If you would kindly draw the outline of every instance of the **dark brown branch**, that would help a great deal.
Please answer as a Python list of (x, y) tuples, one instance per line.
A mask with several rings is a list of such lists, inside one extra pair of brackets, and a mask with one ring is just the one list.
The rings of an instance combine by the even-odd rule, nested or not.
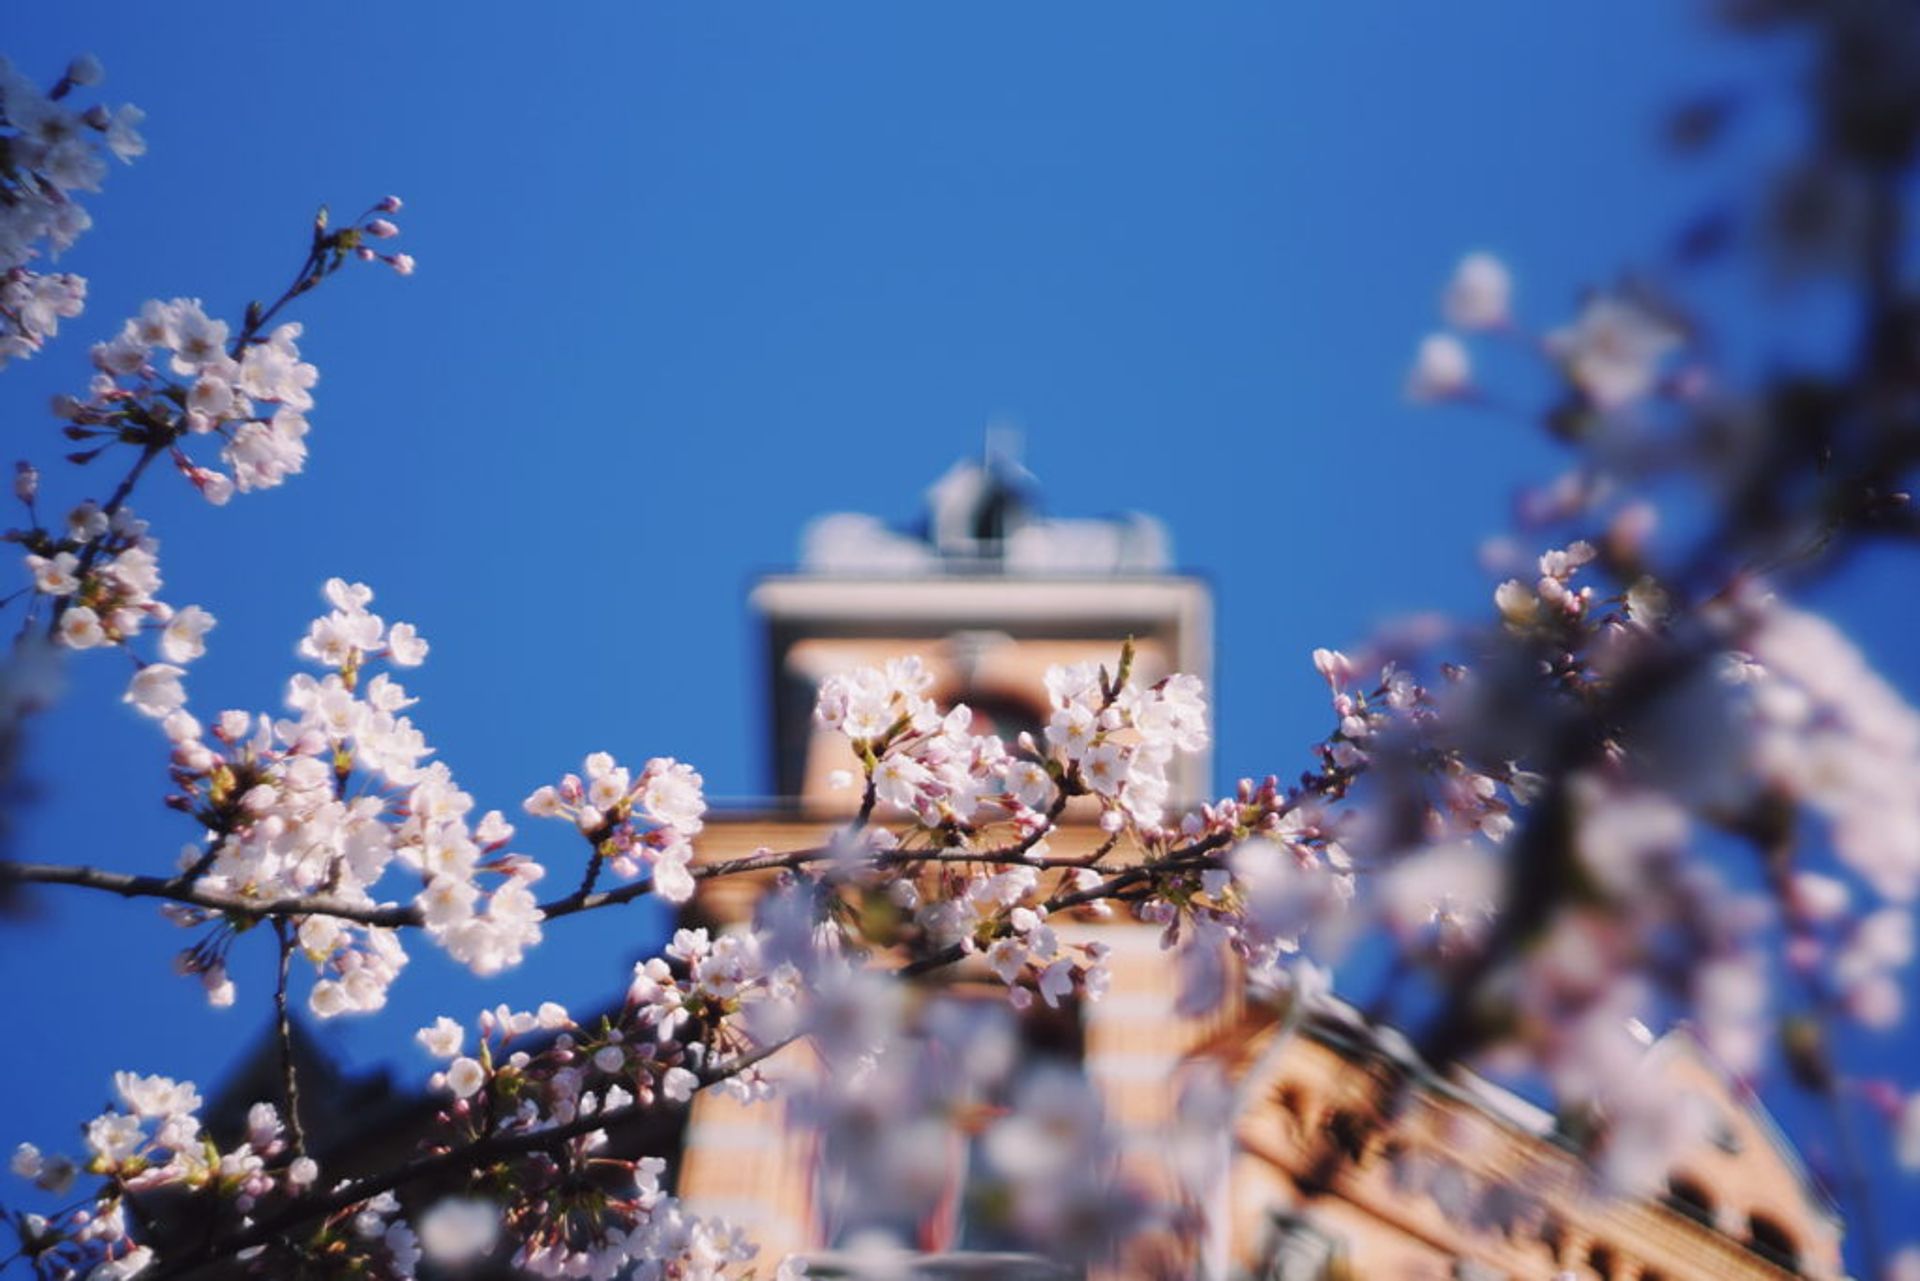
[(294, 930), (284, 918), (274, 921), (279, 951), (275, 1001), (277, 1032), (281, 1057), (282, 1082), (286, 1119), (293, 1152), (296, 1157), (306, 1155), (306, 1140), (299, 1109), (299, 1088), (291, 1019), (288, 1007), (288, 990), (290, 963), (295, 944)]
[[(372, 904), (324, 894), (264, 898), (202, 886), (187, 877), (142, 876), (77, 865), (0, 861), (0, 883), (67, 885), (113, 893), (128, 898), (155, 898), (259, 920), (319, 915), (381, 928), (417, 927), (423, 922), (420, 910), (410, 905)], [(869, 861), (881, 867), (941, 862), (1020, 865), (1046, 869), (1083, 866), (1085, 857), (1033, 857), (1030, 852), (1051, 829), (1049, 825), (1015, 843), (985, 849), (893, 850), (873, 854)], [(782, 852), (757, 854), (692, 866), (688, 872), (697, 882), (765, 871), (792, 870), (837, 856), (832, 848), (820, 846)], [(586, 887), (540, 905), (545, 918), (554, 919), (623, 904), (655, 892), (650, 879), (603, 891), (583, 892)]]
[(80, 866), (0, 861), (0, 883), (64, 884), (103, 891), (130, 898), (154, 898), (257, 918), (324, 915), (371, 925), (417, 924), (419, 915), (413, 909), (360, 903), (332, 896), (290, 896), (268, 899), (200, 886), (184, 878), (144, 876)]

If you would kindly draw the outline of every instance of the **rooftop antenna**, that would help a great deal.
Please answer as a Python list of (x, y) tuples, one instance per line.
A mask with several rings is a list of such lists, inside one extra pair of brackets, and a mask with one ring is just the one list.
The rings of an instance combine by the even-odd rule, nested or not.
[(1003, 470), (1007, 474), (1031, 481), (1031, 475), (1023, 465), (1024, 443), (1024, 431), (1017, 422), (1009, 418), (1000, 417), (989, 420), (984, 429), (982, 459), (983, 465), (990, 471)]

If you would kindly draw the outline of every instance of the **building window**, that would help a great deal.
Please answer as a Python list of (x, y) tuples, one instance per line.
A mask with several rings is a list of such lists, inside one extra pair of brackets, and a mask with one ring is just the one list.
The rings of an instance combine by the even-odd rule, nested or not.
[(1710, 1228), (1715, 1226), (1716, 1219), (1714, 1202), (1703, 1186), (1695, 1180), (1682, 1175), (1673, 1175), (1669, 1180), (1665, 1202), (1669, 1207), (1682, 1215)]
[(1359, 1118), (1348, 1110), (1338, 1110), (1329, 1117), (1326, 1126), (1327, 1138), (1349, 1162), (1356, 1165), (1360, 1164), (1367, 1148), (1367, 1130)]
[(1792, 1273), (1799, 1274), (1798, 1249), (1791, 1235), (1776, 1221), (1766, 1216), (1756, 1214), (1749, 1218), (1749, 1233), (1745, 1244), (1750, 1251), (1764, 1259)]

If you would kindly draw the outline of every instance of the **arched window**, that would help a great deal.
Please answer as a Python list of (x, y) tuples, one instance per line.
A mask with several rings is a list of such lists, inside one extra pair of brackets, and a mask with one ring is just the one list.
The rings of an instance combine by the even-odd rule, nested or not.
[(1275, 1097), (1283, 1116), (1293, 1126), (1293, 1132), (1297, 1134), (1305, 1122), (1306, 1110), (1306, 1100), (1300, 1086), (1293, 1082), (1285, 1082), (1278, 1087)]
[(1343, 1109), (1335, 1112), (1328, 1118), (1325, 1128), (1330, 1141), (1351, 1163), (1360, 1164), (1367, 1150), (1368, 1129), (1357, 1115)]
[(1756, 1214), (1749, 1218), (1749, 1233), (1746, 1245), (1750, 1251), (1786, 1270), (1797, 1274), (1799, 1261), (1798, 1249), (1791, 1235), (1776, 1221), (1764, 1215)]
[(1674, 1175), (1669, 1178), (1667, 1194), (1665, 1200), (1669, 1207), (1703, 1225), (1710, 1227), (1715, 1226), (1715, 1205), (1710, 1195), (1700, 1182), (1684, 1175)]

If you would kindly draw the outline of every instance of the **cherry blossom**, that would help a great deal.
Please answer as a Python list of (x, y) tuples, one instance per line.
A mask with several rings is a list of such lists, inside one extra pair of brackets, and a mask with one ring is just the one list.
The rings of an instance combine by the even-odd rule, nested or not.
[(1509, 322), (1512, 287), (1511, 275), (1505, 264), (1493, 255), (1485, 252), (1475, 252), (1465, 256), (1458, 265), (1443, 294), (1442, 311), (1448, 323), (1458, 329), (1470, 331), (1500, 328)]
[(1654, 388), (1665, 357), (1680, 346), (1684, 337), (1673, 324), (1640, 303), (1626, 297), (1603, 294), (1591, 299), (1574, 322), (1548, 336), (1547, 347), (1562, 364), (1569, 380), (1601, 410), (1618, 410), (1644, 397)]
[(1409, 399), (1418, 402), (1434, 402), (1462, 396), (1470, 391), (1472, 386), (1471, 358), (1464, 344), (1451, 334), (1437, 333), (1425, 337), (1418, 346), (1414, 363), (1407, 379), (1406, 393)]
[(137, 128), (142, 114), (133, 106), (72, 110), (67, 100), (75, 89), (96, 86), (105, 75), (97, 59), (85, 54), (71, 62), (64, 75), (46, 92), (6, 61), (0, 58), (0, 148), (8, 157), (0, 178), (0, 370), (12, 360), (32, 356), (58, 333), (60, 322), (80, 315), (86, 302), (87, 280), (71, 273), (40, 273), (27, 266), (45, 254), (56, 257), (90, 227), (91, 218), (74, 196), (97, 190), (108, 169), (102, 151), (128, 163), (146, 150)]

